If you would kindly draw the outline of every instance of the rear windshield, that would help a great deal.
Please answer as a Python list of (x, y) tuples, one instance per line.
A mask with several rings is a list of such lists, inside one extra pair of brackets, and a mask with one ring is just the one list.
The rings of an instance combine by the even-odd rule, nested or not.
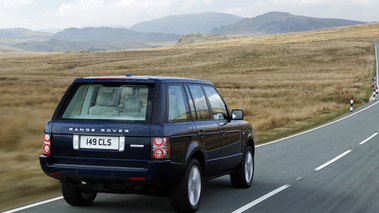
[(113, 120), (136, 121), (149, 121), (151, 113), (151, 102), (152, 88), (147, 85), (138, 85), (122, 84), (118, 85), (112, 84), (87, 84), (74, 87), (74, 94), (69, 95), (62, 107), (62, 109), (58, 116), (58, 120), (63, 119), (98, 120)]

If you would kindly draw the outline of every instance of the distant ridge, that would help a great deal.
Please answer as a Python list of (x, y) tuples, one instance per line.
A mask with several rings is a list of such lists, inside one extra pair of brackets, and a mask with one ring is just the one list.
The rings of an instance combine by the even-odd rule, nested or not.
[(149, 32), (158, 32), (172, 34), (179, 34), (183, 35), (193, 33), (201, 33), (205, 34), (211, 32), (213, 28), (221, 27), (221, 26), (233, 24), (244, 19), (241, 17), (229, 14), (223, 13), (206, 12), (204, 13), (197, 13), (181, 15), (176, 15), (168, 16), (149, 21), (139, 23), (131, 27), (130, 29), (135, 31), (148, 33)]
[(110, 42), (88, 41), (67, 41), (63, 40), (49, 39), (51, 40), (40, 42), (25, 42), (14, 45), (14, 47), (24, 50), (28, 51), (51, 52), (70, 52), (75, 51), (86, 50), (90, 52), (95, 52), (111, 50), (139, 49), (140, 48), (152, 48), (157, 46), (150, 45), (146, 43), (136, 41), (130, 42), (132, 41), (120, 42)]
[(99, 27), (98, 28), (92, 27), (89, 27), (80, 29), (76, 28), (69, 28), (55, 34), (52, 38), (61, 40), (72, 41), (91, 41), (114, 42), (134, 41), (151, 42), (162, 42), (173, 41), (179, 39), (180, 35), (170, 34), (156, 33), (158, 32), (150, 33), (143, 33), (123, 28), (119, 28)]
[(0, 38), (7, 38), (20, 39), (39, 38), (47, 38), (53, 35), (52, 33), (41, 32), (37, 31), (33, 31), (28, 29), (22, 28), (14, 28), (10, 29), (0, 29)]
[(241, 21), (231, 25), (225, 26), (219, 28), (215, 28), (212, 32), (213, 33), (224, 35), (231, 35), (256, 36), (270, 34), (276, 34), (307, 31), (318, 30), (336, 27), (356, 25), (359, 24), (363, 24), (367, 22), (354, 21), (341, 19), (321, 18), (316, 18), (303, 16), (293, 15), (289, 13), (285, 12), (271, 12), (252, 18), (246, 18)]

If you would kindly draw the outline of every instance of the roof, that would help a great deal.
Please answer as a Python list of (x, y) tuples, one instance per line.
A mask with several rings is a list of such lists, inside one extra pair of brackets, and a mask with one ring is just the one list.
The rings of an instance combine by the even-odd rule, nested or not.
[(73, 81), (76, 82), (95, 82), (93, 81), (100, 82), (124, 82), (126, 81), (134, 83), (191, 83), (204, 84), (213, 85), (211, 82), (202, 80), (187, 78), (174, 77), (164, 76), (138, 76), (128, 75), (130, 74), (123, 76), (106, 76), (88, 77), (78, 78)]

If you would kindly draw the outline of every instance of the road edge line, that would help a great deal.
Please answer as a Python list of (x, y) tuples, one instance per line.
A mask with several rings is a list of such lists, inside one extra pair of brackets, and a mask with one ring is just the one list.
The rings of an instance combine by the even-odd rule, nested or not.
[(20, 211), (27, 209), (32, 208), (36, 206), (42, 205), (48, 203), (58, 200), (62, 199), (63, 197), (64, 196), (61, 196), (53, 198), (46, 200), (42, 201), (32, 204), (14, 209), (9, 210), (2, 213), (12, 213)]

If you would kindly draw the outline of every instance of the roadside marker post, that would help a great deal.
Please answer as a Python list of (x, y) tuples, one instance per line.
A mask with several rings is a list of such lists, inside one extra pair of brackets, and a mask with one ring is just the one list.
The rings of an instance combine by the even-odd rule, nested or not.
[(376, 64), (376, 72), (375, 77), (376, 83), (376, 87), (379, 87), (379, 83), (376, 78), (379, 77), (379, 52), (378, 48), (379, 44), (378, 43), (374, 43), (375, 47)]
[(354, 100), (353, 102), (353, 97), (352, 95), (350, 102), (351, 106), (350, 107), (350, 112), (353, 112), (353, 104)]
[(374, 88), (373, 90), (373, 94), (372, 92), (373, 96), (373, 99), (375, 102), (376, 98), (376, 93)]

